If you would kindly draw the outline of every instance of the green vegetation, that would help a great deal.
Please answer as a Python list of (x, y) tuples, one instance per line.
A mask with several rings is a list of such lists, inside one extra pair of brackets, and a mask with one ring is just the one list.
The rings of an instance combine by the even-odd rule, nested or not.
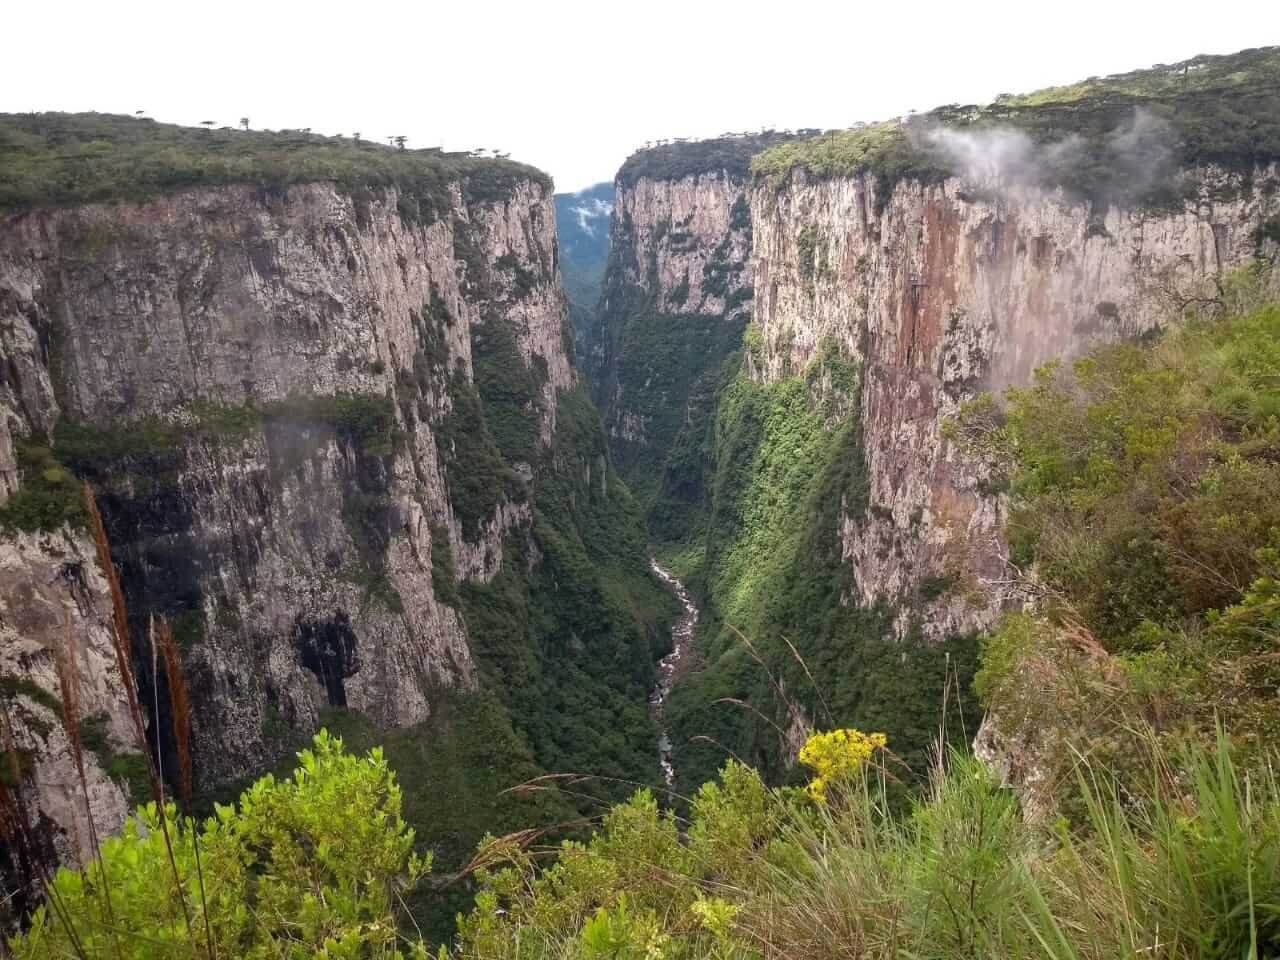
[(432, 574), (432, 591), (437, 600), (451, 606), (457, 607), (460, 600), (456, 580), (456, 574), (452, 549), (447, 528), (433, 524), (431, 528)]
[(877, 177), (881, 204), (894, 183), (909, 177), (932, 183), (955, 172), (954, 164), (928, 134), (941, 127), (970, 132), (1007, 128), (1025, 133), (1036, 144), (1070, 144), (1070, 148), (1046, 152), (1027, 174), (1103, 205), (1116, 200), (1160, 206), (1180, 205), (1183, 192), (1196, 186), (1175, 178), (1176, 168), (1213, 164), (1248, 173), (1256, 164), (1280, 158), (1280, 48), (1271, 47), (1224, 56), (1200, 56), (1187, 61), (1016, 97), (1004, 96), (985, 106), (944, 106), (903, 123), (887, 122), (773, 145), (752, 158), (751, 171), (779, 186), (795, 168), (820, 178), (869, 173)]
[[(82, 719), (80, 726), (80, 735), (83, 746), (94, 755), (100, 768), (124, 790), (126, 798), (133, 804), (141, 804), (151, 796), (147, 759), (135, 749), (120, 751), (112, 744), (107, 728), (107, 718), (104, 713)], [(61, 704), (56, 709), (61, 713)]]
[(238, 443), (262, 431), (264, 423), (323, 424), (370, 457), (391, 455), (395, 438), (395, 405), (389, 396), (378, 394), (339, 394), (330, 396), (292, 395), (284, 400), (255, 405), (225, 406), (199, 403), (188, 409), (186, 423), (150, 417), (114, 424), (81, 423), (63, 419), (55, 426), (53, 441), (57, 455), (79, 473), (93, 474), (125, 459), (171, 454), (193, 440), (220, 443)]
[(290, 779), (266, 777), (249, 787), (234, 807), (221, 807), (203, 823), (180, 818), (172, 804), (160, 812), (153, 803), (139, 808), (120, 836), (104, 840), (99, 857), (82, 872), (60, 869), (50, 885), (49, 904), (36, 910), (29, 930), (9, 941), (12, 955), (19, 958), (191, 958), (204, 956), (286, 958), (319, 956), (353, 958), (426, 957), (422, 947), (400, 943), (396, 923), (403, 890), (410, 889), (432, 864), (413, 855), (414, 834), (401, 817), (402, 793), (380, 750), (359, 759), (345, 753), (341, 742), (322, 732), (298, 758), (299, 768)]
[(724, 137), (698, 141), (675, 141), (640, 150), (628, 157), (619, 171), (616, 182), (624, 187), (633, 185), (639, 179), (674, 180), (705, 174), (724, 174), (733, 179), (741, 180), (747, 178), (752, 157), (770, 146), (790, 140), (792, 135), (773, 131), (766, 131), (758, 133)]
[(451, 411), (437, 423), (436, 438), (443, 455), (450, 502), (466, 537), (473, 538), (504, 496), (514, 499), (524, 495), (519, 478), (503, 458), (490, 433), (486, 413), (475, 386), (467, 382), (462, 370), (455, 370), (450, 381)]
[[(803, 751), (821, 789), (769, 788), (756, 771), (733, 761), (697, 791), (685, 821), (662, 809), (647, 789), (608, 811), (591, 837), (531, 848), (525, 832), (486, 840), (471, 865), (479, 890), (473, 911), (459, 916), (455, 955), (495, 960), (611, 958), (905, 958), (1044, 957), (1053, 960), (1225, 960), (1271, 956), (1280, 946), (1280, 785), (1272, 772), (1249, 778), (1235, 766), (1225, 740), (1166, 748), (1147, 738), (1144, 774), (1119, 783), (1109, 769), (1087, 762), (1078, 777), (1085, 815), (1077, 826), (1025, 816), (1017, 800), (979, 761), (952, 751), (933, 769), (928, 790), (899, 812), (888, 793), (895, 768), (882, 736), (846, 729), (812, 737)], [(428, 955), (419, 930), (403, 925), (403, 905), (433, 893), (420, 882), (434, 858), (417, 854), (404, 797), (430, 797), (420, 817), (465, 815), (473, 790), (452, 761), (435, 767), (408, 741), (399, 744), (403, 774), (395, 773), (390, 750), (357, 759), (323, 731), (290, 778), (265, 777), (202, 823), (163, 813), (174, 852), (171, 866), (159, 812), (147, 804), (82, 872), (60, 870), (51, 888), (55, 909), (37, 909), (31, 929), (9, 941), (14, 957), (204, 957), (210, 939), (222, 956), (385, 958)], [(482, 723), (468, 746), (498, 767), (520, 758), (518, 742), (485, 739), (492, 729)], [(354, 715), (333, 715), (329, 721), (348, 727)], [(193, 840), (198, 830), (201, 869), (197, 871)], [(431, 778), (415, 789), (411, 775)]]
[(86, 523), (81, 485), (73, 473), (45, 445), (29, 440), (17, 440), (15, 450), (21, 486), (0, 508), (0, 528), (16, 529), (28, 532), (56, 530), (66, 524), (78, 528)]
[(540, 387), (546, 376), (537, 377), (520, 352), (513, 329), (505, 320), (491, 318), (472, 327), (471, 340), (474, 383), (484, 410), (486, 425), (501, 456), (509, 463), (530, 462), (534, 459), (540, 420)]
[[(1263, 756), (1280, 732), (1280, 717), (1268, 693), (1278, 681), (1270, 654), (1280, 634), (1275, 610), (1280, 563), (1280, 394), (1280, 305), (1254, 306), (1267, 280), (1259, 268), (1229, 282), (1224, 319), (1189, 318), (1151, 344), (1124, 344), (1101, 349), (1069, 365), (1052, 364), (1038, 371), (1032, 387), (1008, 391), (1002, 403), (987, 395), (967, 405), (950, 432), (987, 457), (1010, 489), (1010, 558), (1035, 575), (1045, 599), (1037, 613), (1010, 616), (985, 643), (978, 690), (1012, 732), (1032, 727), (1066, 767), (1073, 746), (1123, 768), (1135, 750), (1131, 730), (1137, 717), (1150, 721), (1158, 735), (1212, 734), (1215, 718), (1224, 722), (1241, 757)], [(1049, 683), (1060, 710), (1049, 724), (1039, 708)]]
[[(603, 778), (609, 795), (608, 778), (647, 784), (656, 776), (653, 727), (645, 705), (655, 657), (664, 642), (661, 626), (672, 613), (672, 600), (646, 572), (641, 518), (633, 499), (607, 466), (603, 434), (595, 410), (580, 387), (559, 396), (555, 445), (537, 475), (532, 544), (510, 543), (499, 575), (488, 584), (465, 582), (460, 587), (463, 614), (486, 685), (500, 696), (518, 730), (526, 736), (538, 763), (550, 772), (578, 771)], [(528, 550), (536, 549), (541, 561), (530, 570)]]
[[(839, 537), (842, 517), (857, 521), (866, 509), (866, 483), (857, 413), (860, 371), (828, 343), (805, 372), (776, 384), (762, 385), (741, 374), (728, 381), (717, 400), (708, 517), (700, 577), (705, 607), (697, 638), (704, 662), (678, 681), (667, 708), (683, 794), (712, 776), (727, 756), (751, 758), (770, 778), (785, 779), (789, 760), (776, 728), (788, 728), (797, 709), (813, 723), (843, 723), (893, 732), (896, 751), (916, 777), (923, 775), (945, 685), (958, 678), (963, 689), (974, 668), (976, 645), (973, 637), (954, 637), (937, 647), (924, 645), (913, 632), (902, 642), (895, 638), (889, 609), (862, 609), (850, 600), (854, 586)], [(961, 718), (973, 720), (971, 704), (960, 699)]]
[[(928, 791), (905, 812), (892, 814), (884, 786), (891, 768), (856, 769), (827, 785), (820, 803), (793, 789), (768, 790), (755, 772), (734, 762), (697, 793), (687, 824), (680, 824), (645, 792), (611, 811), (589, 843), (564, 843), (554, 866), (544, 871), (514, 844), (496, 844), (476, 911), (460, 924), (461, 955), (491, 958), (792, 958), (1040, 958), (1083, 960), (1263, 957), (1280, 948), (1280, 919), (1274, 906), (1280, 890), (1280, 788), (1272, 774), (1250, 782), (1235, 769), (1226, 749), (1193, 748), (1180, 755), (1149, 754), (1148, 776), (1123, 793), (1102, 768), (1089, 768), (1081, 784), (1088, 799), (1086, 824), (1076, 832), (1024, 818), (1015, 795), (1000, 787), (979, 761), (954, 754), (933, 774)], [(1173, 761), (1187, 772), (1180, 785), (1161, 775)]]
[[(1280, 787), (1276, 780), (1275, 646), (1280, 637), (1280, 492), (1279, 307), (1263, 302), (1269, 278), (1259, 267), (1225, 283), (1218, 317), (1191, 317), (1154, 341), (1106, 347), (1068, 366), (1052, 365), (1030, 387), (970, 403), (947, 433), (987, 459), (990, 485), (1009, 491), (1011, 555), (1036, 574), (1037, 610), (1010, 615), (984, 642), (975, 685), (1005, 735), (1028, 745), (1043, 780), (1029, 794), (1038, 804), (1029, 815), (980, 762), (953, 752), (914, 798), (900, 789), (931, 766), (924, 757), (949, 696), (962, 696), (975, 663), (973, 638), (956, 638), (921, 659), (919, 643), (893, 641), (887, 612), (846, 605), (852, 585), (840, 556), (837, 517), (857, 518), (866, 502), (856, 416), (827, 431), (834, 396), (813, 392), (831, 382), (856, 398), (857, 373), (827, 349), (815, 364), (834, 367), (763, 387), (739, 376), (726, 383), (718, 402), (712, 511), (702, 569), (709, 603), (700, 645), (708, 661), (678, 684), (667, 706), (682, 784), (697, 785), (726, 751), (751, 760), (759, 773), (731, 761), (718, 783), (702, 784), (683, 822), (645, 792), (611, 811), (591, 841), (565, 843), (549, 870), (512, 844), (497, 844), (475, 912), (459, 927), (463, 954), (490, 957), (888, 957), (1215, 958), (1268, 956), (1280, 949)], [(871, 776), (849, 775), (830, 751), (851, 743), (861, 760), (879, 741), (852, 731), (813, 738), (805, 751), (821, 777), (810, 794), (764, 782), (787, 777), (776, 744), (796, 707), (813, 719), (886, 731), (891, 749)], [(921, 585), (921, 599), (955, 588), (948, 574)]]
[(751, 162), (751, 172), (780, 186), (792, 169), (801, 168), (813, 176), (824, 178), (853, 175), (864, 172), (874, 172), (881, 179), (882, 189), (901, 179), (912, 177), (929, 183), (943, 178), (950, 172), (943, 159), (909, 137), (906, 129), (896, 123), (877, 123), (846, 131), (831, 131), (810, 139), (790, 141), (773, 146), (754, 157)]
[(469, 202), (490, 203), (504, 199), (521, 182), (532, 180), (550, 192), (550, 178), (531, 167), (505, 160), (478, 159), (437, 149), (401, 150), (339, 137), (325, 137), (302, 131), (267, 132), (229, 129), (205, 130), (116, 115), (43, 113), (0, 115), (0, 214), (34, 207), (139, 200), (190, 187), (244, 183), (276, 192), (293, 183), (332, 181), (347, 188), (366, 217), (372, 188), (395, 187), (400, 193), (401, 215), (413, 220), (430, 220), (445, 215), (450, 208), (449, 185), (459, 181)]
[(467, 694), (441, 691), (432, 701), (433, 715), (427, 722), (403, 730), (383, 731), (357, 712), (333, 709), (322, 718), (325, 727), (355, 753), (379, 747), (403, 794), (402, 815), (414, 832), (414, 848), (419, 856), (430, 859), (440, 882), (422, 884), (404, 895), (409, 915), (400, 921), (403, 933), (418, 929), (432, 942), (446, 942), (452, 938), (457, 914), (471, 909), (475, 885), (470, 877), (457, 875), (468, 865), (485, 834), (503, 835), (526, 829), (546, 829), (553, 836), (565, 834), (564, 824), (577, 816), (573, 805), (552, 791), (512, 789), (544, 773), (533, 758), (526, 740), (514, 730), (506, 710), (488, 693)]
[[(730, 262), (730, 238), (726, 236), (703, 270), (702, 287), (705, 294), (726, 298), (724, 310), (717, 314), (660, 311), (656, 298), (656, 259), (638, 266), (650, 277), (644, 287), (625, 282), (626, 267), (636, 261), (636, 252), (625, 240), (631, 235), (625, 228), (615, 235), (621, 240), (611, 252), (596, 340), (606, 358), (606, 366), (598, 372), (595, 392), (599, 403), (609, 403), (611, 420), (643, 421), (643, 437), (612, 436), (610, 450), (618, 470), (642, 504), (652, 542), (660, 553), (685, 550), (702, 540), (705, 522), (707, 466), (717, 390), (740, 343), (751, 313), (741, 307), (751, 299), (749, 286), (736, 295), (728, 288), (743, 266)], [(683, 303), (673, 290), (671, 301)], [(735, 229), (750, 229), (749, 220)]]
[(50, 711), (56, 716), (60, 716), (61, 710), (61, 703), (58, 697), (28, 678), (5, 674), (0, 676), (0, 695), (6, 703), (12, 703), (18, 696), (24, 696)]

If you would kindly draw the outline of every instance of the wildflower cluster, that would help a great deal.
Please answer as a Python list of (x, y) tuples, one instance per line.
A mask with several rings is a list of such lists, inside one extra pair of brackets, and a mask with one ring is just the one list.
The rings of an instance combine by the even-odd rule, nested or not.
[(860, 769), (870, 758), (875, 751), (886, 747), (887, 739), (884, 733), (865, 734), (856, 729), (849, 728), (811, 735), (799, 753), (799, 762), (814, 771), (814, 777), (808, 788), (811, 797), (819, 803), (825, 802), (828, 785)]

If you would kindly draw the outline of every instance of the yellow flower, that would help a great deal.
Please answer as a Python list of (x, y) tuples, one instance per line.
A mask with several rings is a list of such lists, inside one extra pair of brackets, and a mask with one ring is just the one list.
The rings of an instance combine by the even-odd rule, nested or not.
[(857, 771), (868, 761), (876, 750), (885, 748), (888, 738), (882, 733), (865, 734), (855, 729), (847, 728), (814, 734), (809, 737), (799, 754), (799, 761), (814, 772), (814, 777), (808, 788), (811, 797), (818, 803), (825, 802), (828, 785), (834, 781)]

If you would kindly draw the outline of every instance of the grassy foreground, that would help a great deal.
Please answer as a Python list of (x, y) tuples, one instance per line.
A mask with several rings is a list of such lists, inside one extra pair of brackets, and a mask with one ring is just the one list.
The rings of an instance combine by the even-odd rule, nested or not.
[[(1122, 788), (1105, 769), (1079, 768), (1085, 813), (1075, 822), (1027, 820), (1014, 793), (1000, 786), (980, 762), (954, 752), (936, 765), (928, 789), (909, 812), (893, 814), (886, 799), (895, 764), (879, 737), (849, 732), (813, 739), (833, 747), (814, 760), (820, 790), (769, 789), (754, 770), (732, 762), (694, 797), (687, 822), (663, 810), (647, 789), (609, 811), (588, 843), (564, 842), (553, 865), (519, 833), (487, 844), (476, 859), (482, 891), (453, 944), (438, 947), (438, 955), (480, 958), (903, 958), (1260, 958), (1280, 950), (1280, 789), (1273, 774), (1247, 775), (1234, 766), (1225, 738), (1172, 752), (1150, 737), (1147, 776)], [(401, 791), (378, 750), (359, 760), (322, 733), (291, 779), (265, 778), (200, 826), (149, 804), (84, 872), (60, 871), (30, 931), (9, 943), (15, 957), (426, 957), (427, 945), (398, 926), (405, 898), (431, 865), (412, 856), (413, 834), (400, 817)]]

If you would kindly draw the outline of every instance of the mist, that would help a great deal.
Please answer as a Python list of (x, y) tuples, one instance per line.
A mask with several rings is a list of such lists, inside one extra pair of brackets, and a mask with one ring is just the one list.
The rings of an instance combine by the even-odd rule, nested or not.
[(1162, 118), (1142, 108), (1136, 108), (1128, 120), (1101, 137), (1090, 139), (1075, 133), (1049, 142), (1038, 142), (1024, 131), (1007, 125), (969, 129), (934, 126), (917, 135), (919, 145), (938, 153), (957, 174), (977, 185), (998, 188), (1022, 187), (1048, 189), (1059, 187), (1096, 201), (1111, 202), (1124, 198), (1142, 197), (1168, 181), (1175, 166), (1175, 132)]

